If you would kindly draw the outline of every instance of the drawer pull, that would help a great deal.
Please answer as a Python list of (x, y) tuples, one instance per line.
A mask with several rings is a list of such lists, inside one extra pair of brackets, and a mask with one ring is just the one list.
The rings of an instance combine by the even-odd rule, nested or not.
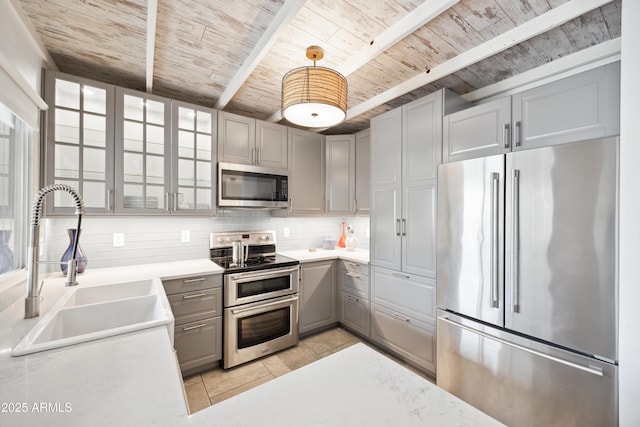
[(394, 273), (396, 272), (392, 273), (393, 276), (406, 279), (410, 279), (411, 277), (411, 276), (399, 273)]
[(186, 283), (190, 283), (201, 282), (207, 280), (207, 278), (205, 277), (200, 277), (202, 278), (189, 279), (183, 280), (183, 283), (188, 284)]
[(402, 316), (399, 314), (394, 312), (392, 315), (396, 318), (405, 322), (410, 322), (410, 319), (406, 317)]
[(187, 295), (183, 296), (183, 299), (189, 299), (203, 297), (207, 295), (204, 293), (199, 293), (197, 294)]
[(349, 271), (348, 273), (347, 271), (347, 276), (358, 279), (362, 276), (361, 275), (357, 273)]
[(206, 323), (201, 323), (203, 324), (200, 324), (188, 327), (185, 327), (184, 326), (183, 331), (187, 331), (197, 329), (202, 328), (208, 325), (204, 324)]
[(347, 294), (346, 296), (349, 301), (358, 303), (359, 301), (359, 299), (350, 295)]

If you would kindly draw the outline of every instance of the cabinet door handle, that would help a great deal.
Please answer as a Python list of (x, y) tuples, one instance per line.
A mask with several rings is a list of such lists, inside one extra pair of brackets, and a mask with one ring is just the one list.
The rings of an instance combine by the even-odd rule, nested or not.
[(356, 199), (358, 198), (354, 199), (354, 213), (355, 215), (358, 211), (358, 199)]
[(200, 277), (202, 278), (187, 279), (183, 280), (183, 282), (184, 284), (197, 282), (201, 282), (207, 280), (207, 278), (205, 277)]
[(111, 188), (107, 192), (107, 210), (108, 212), (112, 212), (113, 210), (114, 202), (113, 204), (114, 192)]
[(399, 236), (401, 235), (400, 230), (400, 219), (396, 219), (396, 235)]
[(508, 149), (510, 146), (510, 126), (507, 122), (504, 126), (503, 141), (503, 145), (505, 149)]
[(178, 208), (178, 203), (179, 193), (173, 193), (173, 211), (176, 212), (177, 212)]
[(258, 165), (261, 164), (261, 149), (257, 149), (257, 163)]
[(289, 200), (289, 213), (292, 213), (293, 211), (293, 200), (291, 197)]
[(392, 317), (394, 317), (405, 322), (410, 322), (410, 319), (399, 314), (395, 312), (391, 314), (394, 316)]
[(183, 331), (187, 331), (202, 328), (207, 326), (207, 325), (203, 323), (204, 324), (200, 324), (188, 327), (184, 327), (183, 330)]
[(406, 220), (404, 217), (402, 220), (402, 236), (406, 236)]
[(522, 142), (522, 126), (520, 121), (515, 122), (515, 145), (516, 147), (520, 147)]
[[(171, 201), (171, 193), (167, 192), (165, 195), (165, 211), (170, 212), (171, 206), (170, 207)], [(146, 206), (146, 203), (145, 204)]]
[(348, 294), (346, 294), (347, 299), (352, 302), (357, 302), (355, 303), (359, 302), (359, 299)]
[(256, 163), (255, 160), (255, 148), (252, 148), (251, 151), (251, 164), (255, 164)]
[(204, 293), (199, 293), (197, 294), (187, 295), (183, 296), (183, 298), (184, 300), (196, 298), (203, 297), (207, 295)]

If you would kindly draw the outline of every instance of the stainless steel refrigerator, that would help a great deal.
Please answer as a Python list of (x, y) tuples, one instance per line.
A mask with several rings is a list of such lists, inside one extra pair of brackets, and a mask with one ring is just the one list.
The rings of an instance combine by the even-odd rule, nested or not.
[(617, 251), (618, 139), (609, 138), (522, 151), (441, 165), (438, 171), (437, 294), (437, 384), (510, 426), (617, 426)]

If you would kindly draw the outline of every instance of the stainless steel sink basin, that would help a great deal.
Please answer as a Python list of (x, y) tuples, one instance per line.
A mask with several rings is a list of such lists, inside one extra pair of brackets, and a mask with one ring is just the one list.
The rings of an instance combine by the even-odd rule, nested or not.
[(63, 297), (29, 332), (12, 351), (13, 357), (76, 344), (158, 326), (165, 326), (173, 345), (174, 319), (166, 295), (159, 279), (77, 288)]

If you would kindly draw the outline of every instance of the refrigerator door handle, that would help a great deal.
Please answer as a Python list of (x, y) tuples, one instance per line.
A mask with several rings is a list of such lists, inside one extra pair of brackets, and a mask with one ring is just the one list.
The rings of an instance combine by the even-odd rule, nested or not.
[(495, 308), (499, 308), (499, 286), (498, 282), (499, 244), (499, 200), (498, 196), (499, 192), (499, 173), (491, 173), (491, 256), (491, 307)]
[(512, 178), (512, 213), (513, 217), (512, 222), (513, 231), (512, 272), (511, 283), (512, 281), (512, 310), (515, 314), (519, 312), (519, 254), (520, 242), (519, 233), (520, 229), (519, 218), (519, 187), (520, 171), (514, 168)]
[(479, 335), (490, 340), (498, 342), (501, 344), (509, 346), (555, 362), (599, 376), (603, 377), (603, 372), (601, 368), (593, 366), (586, 366), (553, 356), (500, 338), (486, 333), (471, 327), (467, 326), (443, 316), (439, 316), (438, 319), (454, 326), (475, 334)]

